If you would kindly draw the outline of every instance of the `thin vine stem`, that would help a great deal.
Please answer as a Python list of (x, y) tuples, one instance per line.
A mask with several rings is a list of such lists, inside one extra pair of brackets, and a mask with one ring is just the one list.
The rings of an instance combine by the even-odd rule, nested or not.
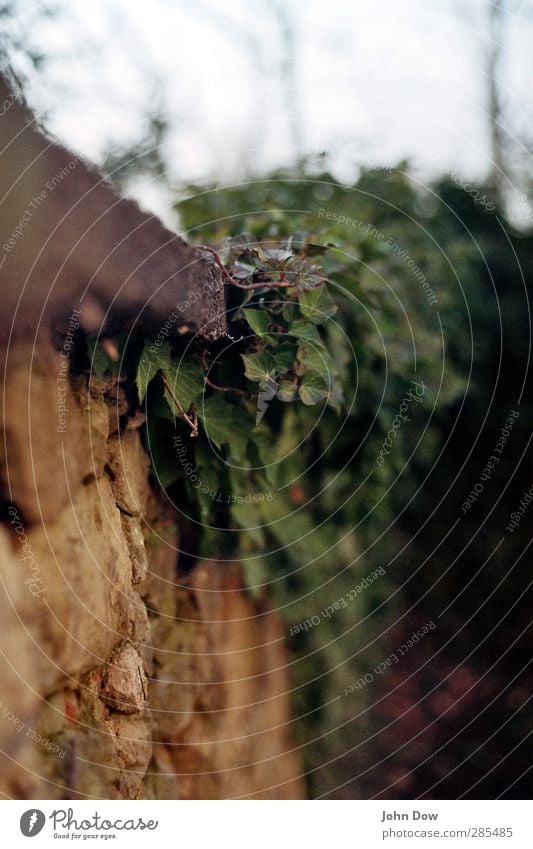
[(211, 381), (205, 374), (204, 379), (205, 384), (211, 388), (217, 391), (227, 393), (233, 393), (241, 397), (252, 398), (254, 396), (244, 390), (239, 389), (234, 387), (230, 387), (220, 386)]
[[(210, 380), (206, 373), (204, 378), (205, 384), (214, 390), (225, 393), (233, 393), (241, 397), (250, 399), (256, 397), (252, 394), (244, 390), (235, 387), (221, 386)], [(201, 364), (206, 372), (210, 369), (206, 359), (206, 352), (201, 350), (200, 355)]]
[(229, 283), (241, 289), (250, 291), (260, 289), (288, 288), (297, 285), (285, 279), (283, 270), (280, 273), (280, 280), (276, 282), (267, 282), (261, 283), (243, 284), (234, 279), (229, 273), (215, 250), (207, 246), (197, 246), (202, 250), (209, 252), (214, 257), (217, 264), (221, 270), (224, 276)]
[(196, 412), (193, 408), (192, 414), (192, 418), (187, 414), (183, 407), (183, 406), (175, 394), (166, 376), (163, 371), (159, 371), (164, 385), (173, 401), (176, 405), (181, 416), (187, 423), (191, 429), (190, 437), (198, 437), (198, 421)]

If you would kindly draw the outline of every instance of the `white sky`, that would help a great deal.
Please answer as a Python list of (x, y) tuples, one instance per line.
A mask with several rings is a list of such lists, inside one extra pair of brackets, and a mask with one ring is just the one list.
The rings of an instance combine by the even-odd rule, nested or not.
[[(188, 179), (238, 180), (249, 169), (259, 170), (295, 159), (280, 67), (282, 31), (271, 0), (149, 0), (53, 0), (63, 15), (34, 25), (30, 39), (50, 58), (41, 77), (32, 74), (28, 92), (31, 105), (48, 109), (47, 127), (79, 153), (97, 161), (109, 143), (126, 144), (142, 136), (142, 120), (147, 111), (163, 108), (172, 125), (166, 158), (176, 184)], [(375, 160), (391, 164), (408, 157), (422, 172), (436, 173), (444, 167), (482, 178), (489, 166), (487, 118), (484, 112), (486, 85), (483, 57), (488, 38), (485, 0), (278, 0), (287, 11), (294, 58), (296, 91), (292, 92), (299, 143), (311, 151), (330, 150), (341, 176), (355, 175), (354, 159)], [(501, 76), (509, 103), (523, 126), (531, 125), (533, 1), (521, 3), (522, 17), (507, 16), (503, 41), (506, 51)], [(144, 190), (144, 205), (161, 207), (162, 200)]]

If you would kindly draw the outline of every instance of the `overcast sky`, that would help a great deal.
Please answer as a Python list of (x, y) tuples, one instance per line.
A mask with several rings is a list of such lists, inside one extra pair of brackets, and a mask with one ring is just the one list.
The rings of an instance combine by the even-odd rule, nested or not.
[[(300, 0), (189, 0), (53, 0), (59, 16), (35, 20), (35, 8), (51, 7), (51, 2), (23, 4), (16, 26), (32, 25), (31, 40), (48, 58), (41, 76), (28, 68), (31, 105), (48, 108), (48, 127), (78, 152), (97, 162), (111, 143), (125, 145), (142, 137), (144, 116), (150, 110), (162, 110), (172, 126), (165, 155), (176, 184), (191, 178), (239, 179), (249, 169), (261, 170), (275, 164), (293, 161), (299, 149), (330, 151), (341, 176), (351, 175), (358, 160), (394, 163), (407, 157), (424, 172), (435, 173), (448, 167), (481, 178), (490, 165), (486, 114), (487, 86), (484, 58), (488, 43), (486, 0)], [(508, 16), (501, 36), (505, 51), (500, 77), (508, 105), (522, 127), (532, 124), (532, 4), (523, 2), (520, 15)], [(162, 202), (145, 191), (146, 205)]]

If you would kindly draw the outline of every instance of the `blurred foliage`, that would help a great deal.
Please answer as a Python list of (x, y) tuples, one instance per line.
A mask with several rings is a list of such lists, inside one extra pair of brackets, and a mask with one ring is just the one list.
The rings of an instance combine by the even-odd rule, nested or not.
[[(320, 624), (292, 630), (295, 734), (303, 749), (312, 795), (414, 797), (436, 784), (433, 796), (456, 797), (479, 777), (473, 796), (490, 797), (516, 781), (510, 795), (523, 793), (525, 717), (522, 709), (509, 716), (522, 695), (507, 684), (525, 657), (519, 640), (502, 666), (494, 663), (525, 627), (527, 609), (518, 601), (527, 583), (519, 568), (505, 580), (524, 544), (518, 536), (503, 540), (505, 521), (529, 483), (523, 451), (530, 434), (530, 401), (521, 395), (528, 364), (530, 333), (527, 287), (533, 264), (533, 238), (513, 231), (502, 213), (480, 205), (450, 179), (422, 188), (410, 178), (405, 164), (393, 171), (364, 171), (353, 185), (340, 185), (323, 160), (226, 187), (189, 184), (176, 208), (188, 237), (198, 243), (218, 245), (245, 230), (260, 243), (296, 239), (316, 246), (338, 311), (327, 324), (334, 358), (342, 374), (344, 403), (340, 414), (326, 406), (318, 417), (315, 408), (270, 406), (262, 425), (271, 429), (260, 457), (273, 499), (233, 507), (233, 515), (241, 530), (233, 547), (244, 559), (251, 588), (270, 597), (291, 627), (318, 615)], [(341, 695), (349, 683), (372, 669), (429, 618), (439, 624), (424, 646), (411, 652), (402, 667), (349, 697)], [(512, 409), (521, 413), (480, 509), (463, 517), (461, 506), (491, 454)], [(376, 460), (413, 380), (425, 387), (419, 403), (412, 403), (382, 466)], [(494, 731), (490, 723), (496, 714), (507, 731), (493, 737), (489, 755), (480, 743)], [(359, 594), (352, 589), (379, 566), (387, 572)], [(351, 593), (353, 599), (329, 616), (320, 612)], [(514, 613), (491, 633), (488, 622), (501, 620), (501, 603)], [(511, 748), (518, 746), (503, 768), (489, 771)], [(444, 716), (450, 698), (460, 705)], [(432, 754), (449, 735), (455, 741)], [(479, 720), (486, 701), (493, 707)]]
[[(293, 688), (294, 738), (301, 747), (312, 796), (393, 798), (522, 795), (528, 766), (526, 705), (531, 687), (527, 633), (526, 521), (510, 536), (504, 528), (530, 482), (531, 399), (526, 395), (531, 337), (528, 289), (533, 263), (533, 237), (515, 232), (500, 211), (486, 208), (449, 179), (421, 188), (411, 179), (405, 166), (393, 171), (364, 171), (352, 186), (341, 185), (330, 172), (302, 163), (299, 169), (283, 170), (230, 187), (187, 185), (176, 208), (189, 239), (206, 246), (229, 278), (251, 288), (228, 287), (229, 337), (206, 347), (187, 338), (160, 347), (154, 359), (141, 339), (115, 340), (123, 363), (148, 411), (145, 438), (155, 475), (178, 511), (181, 537), (180, 571), (190, 569), (198, 557), (242, 560), (250, 592), (279, 611), (286, 624)], [(499, 461), (470, 507), (463, 505), (482, 475), (512, 411), (516, 412)], [(386, 661), (430, 622), (429, 634), (390, 669)], [(92, 342), (93, 370), (117, 369)], [(271, 380), (267, 404), (260, 408), (253, 388)], [(198, 437), (190, 437), (195, 405), (198, 409)]]

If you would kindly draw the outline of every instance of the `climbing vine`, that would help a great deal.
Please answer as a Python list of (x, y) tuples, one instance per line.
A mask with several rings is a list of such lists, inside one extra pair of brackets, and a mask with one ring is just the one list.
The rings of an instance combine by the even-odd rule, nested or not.
[[(173, 359), (171, 345), (167, 343), (157, 348), (146, 341), (137, 371), (137, 384), (140, 402), (144, 400), (150, 382), (159, 376), (164, 386), (164, 397), (171, 412), (189, 425), (191, 438), (198, 436), (198, 415), (207, 432), (214, 427), (213, 441), (219, 446), (231, 439), (233, 400), (238, 397), (253, 419), (254, 408), (266, 398), (284, 403), (299, 401), (310, 406), (324, 401), (339, 409), (342, 393), (336, 380), (337, 372), (327, 344), (326, 324), (338, 311), (329, 293), (320, 267), (308, 253), (319, 250), (317, 246), (304, 245), (298, 251), (290, 239), (280, 247), (261, 246), (249, 235), (229, 240), (220, 254), (211, 248), (203, 248), (222, 271), (224, 282), (233, 290), (229, 294), (228, 320), (231, 328), (224, 351), (237, 346), (240, 358), (233, 365), (231, 385), (222, 386), (213, 378), (219, 370), (210, 350), (198, 339), (189, 347), (188, 356)], [(213, 400), (218, 392), (227, 394), (229, 407)]]
[[(226, 190), (223, 207), (240, 212), (220, 224), (203, 225), (217, 220), (221, 192), (203, 192), (191, 186), (191, 199), (178, 206), (187, 231), (202, 235), (198, 248), (220, 271), (226, 290), (227, 334), (215, 342), (174, 323), (171, 331), (148, 337), (134, 334), (88, 345), (93, 375), (114, 373), (127, 397), (130, 414), (143, 418), (142, 437), (151, 459), (154, 484), (162, 488), (180, 527), (180, 547), (191, 557), (240, 557), (250, 585), (285, 599), (302, 583), (301, 564), (312, 563), (305, 575), (336, 571), (356, 556), (353, 526), (378, 501), (380, 521), (387, 521), (389, 502), (382, 499), (423, 429), (424, 409), (431, 409), (434, 383), (452, 401), (462, 387), (451, 370), (444, 381), (435, 372), (440, 337), (430, 325), (434, 318), (421, 287), (389, 251), (383, 232), (398, 232), (400, 218), (350, 230), (324, 215), (311, 215), (316, 186), (279, 180)], [(414, 378), (423, 379), (428, 389), (385, 464), (375, 462), (398, 408)], [(330, 181), (331, 207), (343, 211), (342, 219), (354, 214), (351, 195)], [(409, 211), (416, 201), (411, 189), (399, 176), (392, 192)], [(360, 220), (372, 221), (377, 214), (363, 205), (376, 189), (369, 185), (358, 198)], [(417, 336), (416, 362), (413, 356), (413, 325)], [(413, 237), (411, 230), (401, 230), (404, 242)], [(427, 439), (417, 453), (433, 448)], [(434, 280), (446, 273), (445, 267), (434, 272)], [(270, 212), (246, 214), (248, 207)], [(406, 303), (411, 322), (405, 323)]]
[[(137, 399), (146, 414), (145, 441), (152, 460), (152, 471), (159, 484), (170, 492), (185, 520), (196, 524), (199, 543), (209, 536), (209, 528), (218, 531), (217, 548), (233, 547), (221, 543), (220, 533), (239, 527), (239, 507), (269, 502), (276, 473), (285, 407), (326, 407), (339, 416), (345, 403), (339, 349), (342, 333), (334, 319), (338, 310), (320, 261), (327, 249), (300, 234), (277, 242), (256, 240), (251, 233), (225, 239), (220, 249), (201, 246), (209, 261), (218, 265), (226, 288), (228, 332), (224, 338), (211, 343), (200, 335), (150, 338), (120, 337), (102, 342), (92, 339), (89, 346), (93, 374), (115, 373), (129, 376), (136, 388)], [(259, 543), (263, 534), (247, 528), (248, 537)]]

